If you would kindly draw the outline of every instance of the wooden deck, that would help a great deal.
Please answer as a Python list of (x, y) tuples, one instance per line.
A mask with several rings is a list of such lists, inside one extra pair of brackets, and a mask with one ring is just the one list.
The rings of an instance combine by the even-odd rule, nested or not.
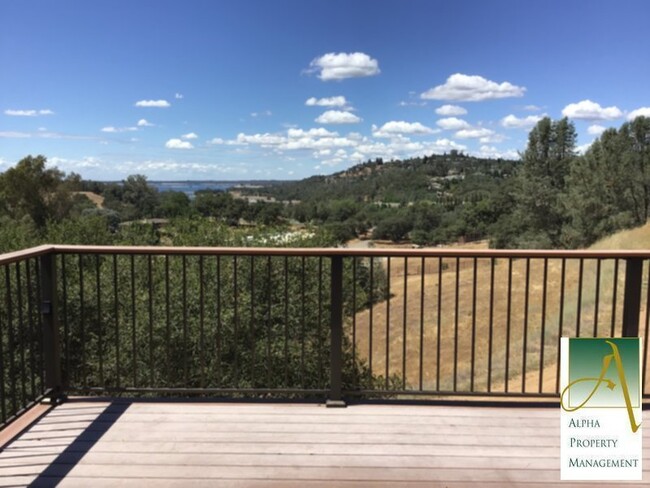
[[(362, 405), (337, 410), (309, 404), (256, 404), (126, 401), (95, 401), (73, 400), (53, 409), (0, 453), (0, 486), (112, 487), (168, 486), (241, 487), (335, 487), (527, 486), (572, 486), (559, 480), (559, 408)], [(650, 479), (650, 427), (644, 431), (644, 479)], [(650, 411), (644, 411), (644, 421), (650, 420)]]

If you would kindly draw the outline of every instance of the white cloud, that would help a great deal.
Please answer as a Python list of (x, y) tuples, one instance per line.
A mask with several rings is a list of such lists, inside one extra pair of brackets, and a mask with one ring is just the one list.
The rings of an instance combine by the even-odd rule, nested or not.
[(165, 147), (171, 149), (191, 149), (194, 147), (193, 146), (190, 142), (181, 140), (182, 139), (175, 138), (171, 138), (173, 139), (170, 139), (165, 143)]
[(543, 110), (543, 107), (542, 107), (532, 104), (528, 105), (523, 106), (523, 110), (530, 111), (539, 111)]
[(339, 136), (337, 132), (329, 131), (327, 129), (320, 127), (322, 128), (313, 128), (306, 131), (302, 129), (290, 128), (287, 132), (288, 138), (314, 137), (321, 137), (325, 138), (330, 137), (335, 137)]
[(136, 102), (135, 105), (137, 107), (149, 107), (166, 108), (171, 106), (171, 104), (167, 101), (162, 99), (160, 100), (141, 100)]
[(228, 142), (222, 138), (216, 137), (208, 141), (208, 144), (220, 145), (225, 144)]
[(597, 103), (587, 99), (576, 103), (572, 103), (566, 106), (562, 111), (563, 116), (575, 119), (588, 120), (609, 120), (618, 118), (623, 116), (623, 112), (616, 106), (606, 107), (602, 107)]
[(102, 166), (101, 161), (95, 157), (85, 157), (81, 159), (75, 159), (61, 158), (56, 156), (48, 158), (48, 165), (57, 167), (60, 169), (67, 171), (82, 169), (97, 168)]
[(196, 139), (199, 137), (196, 133), (192, 132), (190, 132), (190, 133), (182, 135), (181, 138), (184, 139), (189, 140)]
[(486, 128), (475, 128), (473, 129), (463, 129), (456, 132), (455, 136), (461, 139), (474, 138), (483, 138), (488, 137), (494, 134), (494, 131)]
[(646, 117), (650, 117), (650, 107), (642, 107), (635, 110), (634, 110), (627, 115), (627, 119), (630, 121), (634, 120), (637, 117), (642, 116)]
[(140, 127), (151, 127), (155, 125), (149, 122), (145, 119), (141, 119), (137, 122), (137, 126)]
[(239, 144), (255, 144), (263, 146), (270, 146), (282, 144), (286, 140), (284, 136), (267, 133), (261, 134), (256, 134), (248, 135), (243, 133), (239, 133), (235, 141)]
[(350, 112), (346, 111), (332, 110), (328, 110), (315, 119), (315, 122), (323, 124), (351, 124), (358, 123), (362, 121), (362, 119)]
[(469, 123), (464, 120), (454, 117), (449, 117), (447, 118), (439, 119), (436, 123), (440, 128), (447, 130), (452, 130), (467, 129), (471, 127)]
[(435, 132), (434, 130), (418, 122), (413, 122), (413, 123), (402, 121), (391, 121), (386, 123), (379, 128), (373, 124), (372, 128), (373, 136), (378, 137), (392, 137), (403, 134), (417, 134), (421, 135), (426, 134), (431, 134)]
[(313, 97), (306, 100), (305, 105), (310, 106), (335, 107), (345, 107), (348, 103), (344, 96), (333, 96), (335, 97), (323, 98), (318, 99)]
[(349, 78), (372, 76), (376, 75), (380, 73), (377, 60), (372, 58), (365, 53), (357, 52), (352, 53), (329, 53), (313, 60), (310, 64), (309, 72), (320, 72), (318, 76), (322, 81), (341, 80)]
[(0, 138), (30, 138), (31, 134), (26, 132), (12, 131), (0, 131)]
[(510, 114), (503, 118), (500, 123), (503, 127), (508, 128), (530, 128), (539, 122), (543, 118), (542, 116), (532, 115), (523, 118), (519, 118), (512, 114)]
[(40, 115), (53, 115), (54, 113), (52, 110), (48, 109), (35, 110), (31, 109), (27, 110), (5, 109), (4, 114), (10, 116), (21, 116), (34, 117)]
[(184, 97), (184, 95), (179, 93), (175, 93), (175, 99), (183, 99)]
[(484, 158), (491, 158), (514, 159), (520, 159), (519, 153), (513, 149), (509, 149), (504, 151), (500, 150), (493, 146), (482, 145), (479, 151), (475, 153), (476, 156)]
[(582, 155), (586, 153), (586, 151), (590, 148), (594, 141), (592, 141), (590, 142), (576, 147), (576, 153), (580, 155)]
[(436, 114), (444, 116), (455, 116), (467, 114), (467, 110), (465, 108), (455, 105), (451, 105), (447, 104), (439, 107), (435, 110)]
[(606, 129), (607, 128), (603, 126), (598, 124), (594, 124), (594, 125), (589, 126), (587, 130), (588, 134), (598, 136), (603, 133)]
[(107, 133), (114, 133), (133, 132), (138, 130), (138, 128), (136, 127), (122, 127), (118, 128), (112, 126), (102, 127), (101, 131)]
[(503, 142), (506, 138), (504, 135), (496, 133), (491, 134), (486, 136), (480, 137), (479, 142), (482, 144), (490, 144), (499, 143)]
[(511, 97), (520, 97), (524, 95), (526, 88), (514, 85), (509, 82), (497, 83), (479, 76), (456, 73), (448, 77), (445, 84), (434, 87), (421, 94), (421, 98), (426, 99), (466, 101), (481, 101), (491, 99), (497, 99)]

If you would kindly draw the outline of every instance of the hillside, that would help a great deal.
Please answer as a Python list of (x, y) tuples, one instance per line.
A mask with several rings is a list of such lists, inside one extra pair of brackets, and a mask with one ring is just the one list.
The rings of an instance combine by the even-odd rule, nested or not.
[[(620, 331), (622, 312), (622, 292), (624, 285), (625, 263), (620, 261), (616, 280), (613, 260), (601, 260), (598, 310), (595, 306), (597, 260), (584, 260), (580, 308), (578, 304), (579, 260), (566, 261), (564, 285), (564, 305), (560, 307), (561, 259), (548, 259), (548, 293), (544, 314), (542, 278), (544, 272), (542, 260), (530, 260), (530, 289), (525, 308), (525, 260), (513, 260), (512, 277), (512, 307), (508, 316), (507, 306), (508, 260), (495, 261), (495, 278), (493, 320), (493, 372), (491, 383), (492, 391), (505, 391), (505, 375), (507, 324), (511, 324), (508, 385), (511, 391), (521, 391), (522, 379), (523, 325), (527, 324), (527, 361), (526, 387), (527, 391), (555, 392), (555, 371), (557, 367), (559, 326), (562, 322), (562, 335), (574, 336), (578, 323), (588, 336), (596, 326), (600, 336), (609, 335), (612, 324)], [(440, 387), (444, 390), (453, 389), (455, 301), (459, 296), (458, 319), (458, 383), (461, 388), (467, 387), (470, 379), (473, 281), (472, 259), (460, 260), (458, 294), (455, 290), (456, 264), (454, 259), (444, 260), (440, 278), (437, 259), (427, 259), (423, 273), (420, 259), (391, 259), (390, 272), (390, 299), (373, 305), (371, 322), (369, 310), (358, 311), (355, 318), (357, 348), (362, 358), (369, 360), (370, 322), (373, 326), (372, 345), (373, 371), (381, 376), (385, 370), (387, 332), (389, 341), (390, 374), (402, 378), (412, 387), (419, 384), (421, 318), (423, 326), (423, 388), (436, 389), (436, 370), (437, 324), (440, 319), (441, 329)], [(477, 263), (475, 378), (475, 385), (479, 390), (487, 388), (488, 345), (490, 333), (490, 259), (479, 259)], [(650, 223), (640, 227), (619, 232), (597, 242), (590, 249), (631, 249), (650, 248)], [(443, 284), (440, 317), (437, 309), (438, 283)], [(540, 352), (544, 343), (544, 376), (540, 379)], [(641, 327), (645, 327), (646, 305), (644, 298), (641, 305)], [(612, 316), (614, 283), (619, 297)], [(408, 356), (403, 358), (403, 337), (406, 337)], [(348, 334), (352, 335), (352, 320), (347, 325)], [(387, 260), (382, 260), (383, 268), (387, 269)], [(480, 247), (479, 243), (468, 245), (473, 248)], [(542, 342), (542, 326), (544, 316), (544, 336)], [(425, 308), (419, 308), (423, 297)], [(577, 308), (581, 311), (578, 322)]]
[(397, 161), (385, 162), (380, 159), (360, 164), (328, 176), (314, 176), (298, 181), (273, 184), (257, 191), (274, 197), (279, 200), (298, 200), (303, 201), (329, 199), (355, 199), (359, 201), (405, 203), (423, 199), (432, 200), (469, 193), (487, 183), (506, 178), (512, 174), (517, 162), (498, 159), (484, 159), (453, 152), (445, 155), (434, 155)]

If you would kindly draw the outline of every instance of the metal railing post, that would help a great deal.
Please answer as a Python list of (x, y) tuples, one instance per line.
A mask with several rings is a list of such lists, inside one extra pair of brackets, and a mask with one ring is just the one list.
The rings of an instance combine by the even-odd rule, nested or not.
[(45, 375), (45, 386), (49, 393), (49, 402), (58, 403), (64, 399), (62, 388), (61, 359), (59, 333), (57, 314), (57, 278), (55, 254), (50, 253), (40, 256), (40, 274), (41, 298), (40, 311), (42, 316), (43, 330), (43, 351)]
[(343, 260), (342, 256), (331, 256), (331, 296), (330, 339), (330, 388), (329, 395), (327, 402), (327, 407), (345, 407), (345, 403), (342, 398), (342, 345), (343, 301)]
[(622, 337), (638, 337), (639, 333), (640, 307), (641, 301), (642, 281), (643, 259), (639, 258), (627, 258), (626, 262), (625, 283), (623, 313)]

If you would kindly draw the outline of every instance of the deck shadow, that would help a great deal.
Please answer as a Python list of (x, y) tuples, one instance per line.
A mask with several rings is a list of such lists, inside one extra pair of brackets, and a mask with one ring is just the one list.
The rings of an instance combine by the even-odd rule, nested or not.
[(55, 486), (61, 480), (67, 476), (70, 472), (114, 424), (119, 420), (122, 415), (131, 405), (131, 401), (117, 400), (110, 403), (108, 407), (101, 413), (67, 446), (65, 450), (60, 453), (52, 463), (38, 475), (30, 485), (32, 487), (36, 487)]

